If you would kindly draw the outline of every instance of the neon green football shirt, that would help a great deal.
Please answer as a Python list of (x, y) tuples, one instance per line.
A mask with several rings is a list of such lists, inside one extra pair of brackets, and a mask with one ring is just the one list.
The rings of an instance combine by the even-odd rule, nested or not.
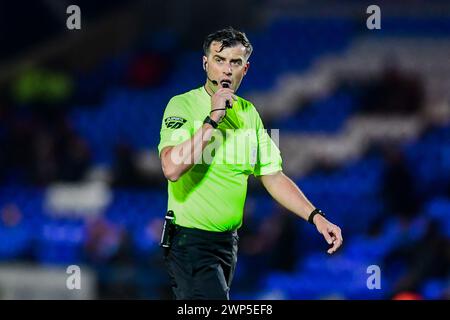
[[(246, 100), (239, 97), (233, 104), (232, 109), (228, 109), (225, 117), (214, 131), (210, 141), (203, 151), (202, 158), (195, 164), (175, 182), (168, 181), (168, 210), (173, 210), (176, 224), (181, 226), (219, 232), (238, 229), (242, 223), (244, 206), (246, 197), (248, 176), (252, 174), (256, 176), (271, 174), (282, 170), (282, 161), (279, 149), (266, 131), (259, 115), (253, 104)], [(211, 111), (211, 97), (203, 86), (172, 98), (165, 109), (160, 134), (159, 155), (166, 146), (174, 146), (191, 138), (202, 125), (205, 118)]]

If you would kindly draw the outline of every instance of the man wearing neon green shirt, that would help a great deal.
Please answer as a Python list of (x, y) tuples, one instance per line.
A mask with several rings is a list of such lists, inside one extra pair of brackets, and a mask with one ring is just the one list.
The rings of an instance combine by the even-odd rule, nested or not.
[(252, 103), (235, 94), (250, 65), (248, 60), (252, 52), (252, 47), (245, 34), (232, 28), (227, 28), (211, 34), (204, 41), (203, 67), (206, 73), (206, 82), (203, 86), (172, 98), (165, 109), (161, 130), (161, 139), (158, 147), (164, 175), (168, 180), (168, 209), (174, 212), (174, 223), (176, 227), (171, 246), (166, 252), (165, 258), (176, 299), (229, 299), (229, 291), (237, 260), (238, 229), (242, 223), (244, 205), (247, 191), (247, 179), (251, 174), (258, 178), (273, 198), (287, 209), (316, 226), (330, 246), (328, 253), (332, 254), (340, 247), (343, 241), (340, 228), (327, 220), (322, 212), (311, 204), (293, 181), (283, 174), (280, 151), (266, 131), (259, 115)]

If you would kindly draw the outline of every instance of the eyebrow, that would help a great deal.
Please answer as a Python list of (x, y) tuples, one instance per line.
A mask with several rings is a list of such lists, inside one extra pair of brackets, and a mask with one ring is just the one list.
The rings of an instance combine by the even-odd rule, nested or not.
[[(216, 54), (212, 57), (215, 58), (216, 58), (216, 57), (223, 60), (226, 60), (226, 58)], [(230, 62), (244, 61), (243, 60), (242, 58), (237, 58), (235, 59), (231, 59)]]

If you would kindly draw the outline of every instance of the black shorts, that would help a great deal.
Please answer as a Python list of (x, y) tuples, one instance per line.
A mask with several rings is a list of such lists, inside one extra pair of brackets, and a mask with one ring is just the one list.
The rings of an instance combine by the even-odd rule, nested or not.
[(238, 238), (237, 231), (223, 232), (213, 232), (176, 226), (172, 242), (171, 249), (165, 249), (165, 261), (171, 281), (172, 290), (177, 300), (187, 299), (229, 300), (229, 292), (237, 262)]

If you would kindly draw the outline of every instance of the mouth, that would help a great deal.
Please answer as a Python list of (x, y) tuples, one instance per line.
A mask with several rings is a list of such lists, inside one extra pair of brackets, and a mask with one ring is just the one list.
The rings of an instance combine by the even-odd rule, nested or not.
[(231, 82), (232, 84), (231, 80), (225, 79), (223, 80), (221, 80), (220, 83), (223, 88), (227, 88), (231, 87)]

